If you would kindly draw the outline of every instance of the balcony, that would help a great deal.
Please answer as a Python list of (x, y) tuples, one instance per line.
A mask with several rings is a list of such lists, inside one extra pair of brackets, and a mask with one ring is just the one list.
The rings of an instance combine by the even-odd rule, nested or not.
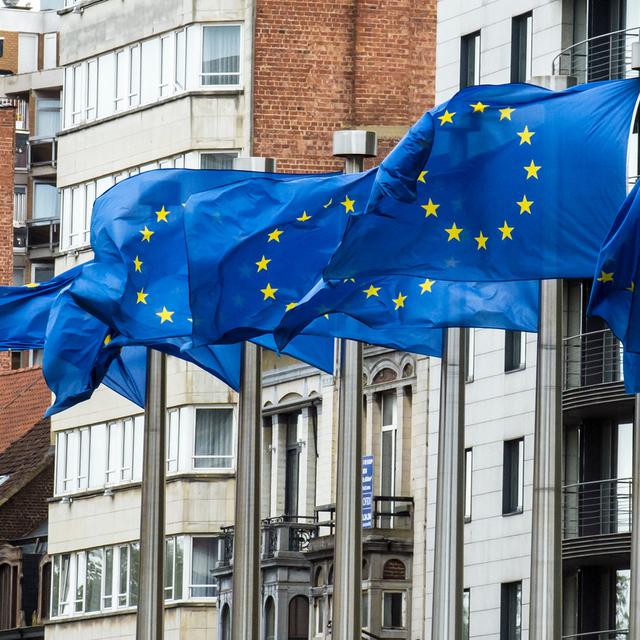
[(32, 136), (29, 140), (29, 167), (34, 177), (51, 176), (55, 174), (57, 162), (57, 138), (53, 137), (36, 138)]
[(615, 556), (625, 557), (630, 552), (632, 521), (632, 479), (612, 479), (571, 484), (563, 487), (563, 560), (578, 560), (582, 558), (604, 556), (608, 558)]
[(317, 525), (314, 518), (309, 518), (301, 516), (283, 516), (262, 520), (262, 559), (276, 558), (283, 555), (302, 553), (308, 549), (311, 539), (317, 535)]
[(622, 345), (609, 329), (574, 335), (564, 339), (563, 350), (563, 409), (568, 410), (600, 403), (627, 400), (631, 397), (624, 393), (623, 380), (623, 354)]
[(632, 45), (640, 38), (640, 26), (593, 37), (575, 44), (565, 49), (553, 60), (552, 69), (553, 75), (568, 75), (575, 76), (579, 84), (595, 81), (626, 78), (636, 75), (632, 68)]
[(34, 219), (28, 219), (26, 222), (26, 248), (32, 259), (52, 257), (56, 253), (59, 244), (60, 226), (59, 218)]

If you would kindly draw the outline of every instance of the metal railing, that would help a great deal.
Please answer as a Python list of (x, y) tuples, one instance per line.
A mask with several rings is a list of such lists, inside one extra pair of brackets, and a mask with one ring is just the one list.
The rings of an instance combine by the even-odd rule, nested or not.
[(263, 541), (263, 558), (273, 558), (278, 551), (302, 552), (308, 549), (311, 539), (317, 536), (317, 525), (314, 517), (296, 516), (283, 516), (266, 519), (262, 521)]
[(563, 487), (563, 539), (605, 535), (620, 533), (629, 533), (632, 529), (632, 479), (610, 479), (598, 481), (571, 484)]
[(552, 74), (557, 75), (571, 75), (577, 78), (578, 83), (583, 83), (602, 80), (619, 79), (635, 75), (631, 68), (631, 59), (632, 43), (637, 42), (640, 35), (640, 26), (595, 36), (574, 44), (560, 52), (554, 59), (552, 63)]
[(610, 329), (596, 331), (564, 338), (564, 367), (563, 386), (564, 390), (599, 384), (623, 381), (623, 354), (621, 342), (613, 335)]
[(629, 634), (629, 630), (602, 630), (604, 631), (585, 632), (577, 634), (567, 635), (562, 635), (562, 640), (627, 640)]

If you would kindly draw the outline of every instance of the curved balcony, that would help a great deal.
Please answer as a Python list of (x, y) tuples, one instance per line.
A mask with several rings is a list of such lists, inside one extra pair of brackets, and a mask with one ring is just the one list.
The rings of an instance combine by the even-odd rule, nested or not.
[(563, 560), (577, 560), (588, 557), (607, 556), (623, 556), (630, 553), (632, 522), (632, 479), (627, 478), (604, 480), (571, 484), (563, 487)]
[(574, 44), (560, 52), (552, 62), (552, 74), (557, 75), (568, 75), (575, 76), (579, 84), (595, 81), (626, 78), (634, 75), (632, 68), (632, 45), (640, 38), (640, 26), (596, 36)]
[(568, 410), (600, 403), (627, 400), (631, 397), (624, 393), (623, 378), (623, 352), (621, 343), (609, 329), (595, 331), (564, 338), (563, 351), (563, 409)]

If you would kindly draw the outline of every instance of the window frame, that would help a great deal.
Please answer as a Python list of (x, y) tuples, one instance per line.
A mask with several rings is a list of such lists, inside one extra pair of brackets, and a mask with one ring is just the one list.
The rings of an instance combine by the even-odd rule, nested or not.
[[(407, 628), (406, 591), (399, 589), (383, 589), (381, 593), (381, 627), (383, 631), (392, 630), (403, 630)], [(401, 626), (385, 626), (385, 595), (401, 595)]]
[[(219, 583), (217, 578), (213, 577), (214, 583), (205, 585), (193, 583), (193, 576), (194, 541), (204, 539), (208, 540), (215, 545), (218, 544), (218, 538), (214, 535), (191, 535), (189, 544), (185, 546), (185, 552), (188, 547), (188, 563), (186, 560), (186, 551), (185, 556), (184, 567), (188, 577), (188, 581), (183, 581), (183, 585), (186, 585), (187, 598), (191, 600), (211, 602), (217, 602), (219, 591)], [(202, 595), (193, 595), (193, 589), (212, 589), (216, 594), (212, 596)]]
[[(524, 469), (525, 437), (520, 437), (504, 441), (503, 448), (503, 475), (502, 498), (502, 516), (508, 516), (522, 514), (524, 511)], [(514, 488), (512, 480), (516, 476), (517, 487), (515, 487), (517, 497), (514, 505)], [(517, 474), (514, 474), (513, 467), (514, 460), (518, 463)], [(512, 453), (517, 446), (517, 457)]]
[[(500, 640), (518, 640), (522, 634), (522, 581), (520, 580), (501, 584), (500, 611)], [(515, 603), (515, 610), (511, 609)], [(513, 620), (514, 626), (510, 627)]]
[[(190, 455), (190, 470), (194, 472), (201, 473), (226, 474), (235, 472), (237, 449), (237, 405), (220, 404), (210, 405), (199, 404), (192, 407)], [(204, 409), (216, 409), (231, 410), (231, 454), (224, 456), (219, 455), (213, 456), (197, 456), (195, 452), (196, 443), (197, 411)], [(196, 458), (229, 458), (231, 463), (229, 467), (196, 467), (195, 462)]]
[(468, 523), (472, 521), (473, 473), (473, 447), (465, 448), (464, 481), (464, 498), (463, 517), (464, 523)]
[(475, 346), (476, 328), (467, 328), (462, 330), (466, 332), (466, 349), (464, 367), (465, 383), (470, 383), (474, 381), (475, 369)]
[[(210, 23), (200, 25), (199, 52), (199, 71), (197, 75), (199, 88), (211, 91), (230, 91), (238, 90), (243, 88), (243, 78), (244, 68), (242, 51), (243, 53), (244, 41), (243, 26), (242, 22), (233, 21), (229, 22)], [(239, 61), (238, 68), (238, 72), (203, 72), (204, 58), (204, 47), (205, 29), (214, 29), (222, 27), (238, 27), (239, 36), (238, 49), (238, 55)], [(205, 84), (203, 81), (205, 77), (212, 76), (234, 76), (238, 75), (238, 82), (235, 84)], [(187, 54), (184, 58), (188, 58), (188, 45), (187, 48)]]
[[(462, 89), (471, 86), (475, 86), (481, 83), (481, 29), (461, 36), (460, 45), (460, 68), (459, 87)], [(474, 54), (473, 65), (473, 81), (469, 82), (470, 74), (469, 54), (472, 50)]]
[[(522, 14), (512, 17), (511, 49), (510, 70), (511, 83), (522, 82), (526, 82), (531, 78), (533, 58), (533, 11), (529, 11)], [(520, 55), (522, 51), (522, 28), (524, 22), (525, 43), (524, 60), (524, 77), (521, 76), (521, 64)]]
[[(527, 336), (526, 332), (522, 331), (504, 330), (504, 373), (512, 373), (526, 369), (526, 336)], [(509, 340), (515, 340), (515, 335), (519, 335), (519, 339), (520, 343), (519, 347), (518, 360), (517, 365), (513, 360), (509, 361), (509, 355), (511, 352), (512, 358), (515, 354), (515, 350), (513, 346), (509, 347)]]
[[(470, 626), (471, 600), (471, 589), (466, 587), (463, 591), (463, 600), (462, 613), (463, 617), (462, 622), (462, 640), (469, 640), (470, 636), (470, 632), (471, 624)], [(466, 628), (465, 625), (465, 612), (466, 614)]]

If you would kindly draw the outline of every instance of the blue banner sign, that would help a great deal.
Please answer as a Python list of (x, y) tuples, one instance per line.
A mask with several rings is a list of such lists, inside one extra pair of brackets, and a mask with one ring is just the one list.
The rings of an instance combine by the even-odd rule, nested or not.
[(374, 459), (373, 456), (363, 456), (362, 461), (362, 528), (371, 528), (374, 526), (373, 521), (373, 463)]

